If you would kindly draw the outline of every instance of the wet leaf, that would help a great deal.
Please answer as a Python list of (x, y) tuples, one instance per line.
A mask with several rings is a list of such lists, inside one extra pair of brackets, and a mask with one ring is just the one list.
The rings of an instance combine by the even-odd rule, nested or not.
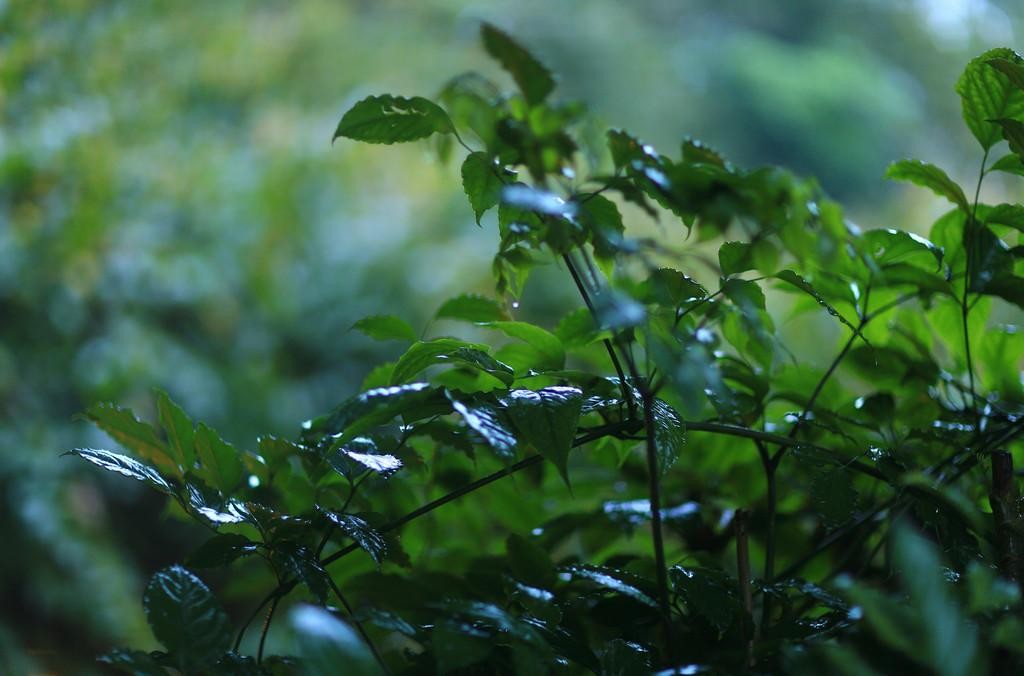
[(422, 416), (446, 412), (450, 407), (442, 389), (433, 387), (426, 383), (411, 383), (403, 385), (373, 389), (352, 397), (338, 406), (324, 420), (310, 421), (305, 426), (309, 433), (331, 436), (335, 445), (339, 445), (358, 436), (370, 429), (388, 422), (399, 415), (417, 419)]
[(565, 352), (561, 341), (558, 337), (542, 328), (526, 322), (508, 321), (495, 321), (478, 324), (481, 326), (499, 331), (510, 337), (523, 341), (535, 351), (537, 358), (532, 367), (538, 370), (558, 370), (564, 368)]
[(406, 98), (386, 95), (368, 97), (357, 103), (344, 114), (337, 127), (332, 140), (343, 137), (369, 143), (388, 144), (418, 140), (436, 133), (452, 133), (454, 128), (446, 112), (434, 103), (421, 97)]
[(1018, 120), (1010, 118), (999, 118), (991, 120), (992, 123), (998, 124), (1002, 131), (1002, 136), (1007, 141), (1011, 151), (1019, 155), (1024, 156), (1024, 123)]
[(168, 448), (178, 465), (187, 471), (193, 468), (195, 461), (194, 434), (194, 424), (187, 414), (162, 391), (158, 390), (156, 394), (156, 402), (160, 423), (168, 439)]
[(87, 408), (83, 415), (125, 448), (164, 471), (174, 474), (180, 474), (173, 454), (161, 440), (155, 428), (149, 424), (138, 420), (131, 411), (111, 404), (97, 404)]
[(330, 459), (331, 465), (340, 473), (351, 480), (357, 478), (359, 474), (367, 470), (375, 472), (386, 478), (390, 477), (402, 467), (402, 461), (394, 455), (380, 452), (372, 438), (365, 437), (357, 437), (342, 445)]
[(631, 574), (613, 568), (589, 565), (572, 565), (563, 569), (575, 579), (586, 580), (604, 588), (653, 608), (657, 608), (658, 604), (649, 594), (641, 590), (640, 586), (646, 586), (643, 581)]
[(115, 669), (129, 673), (135, 676), (167, 676), (168, 672), (157, 658), (150, 654), (139, 650), (117, 649), (99, 657), (97, 661), (109, 665)]
[(392, 374), (392, 384), (397, 385), (409, 381), (429, 366), (436, 364), (455, 363), (468, 366), (494, 377), (506, 386), (510, 385), (515, 377), (511, 367), (498, 361), (487, 354), (487, 346), (463, 341), (451, 338), (439, 338), (433, 340), (414, 343), (399, 359)]
[(100, 449), (75, 448), (67, 453), (79, 456), (100, 467), (146, 483), (159, 491), (172, 496), (175, 491), (171, 486), (156, 469), (123, 455)]
[(376, 564), (380, 565), (388, 553), (388, 546), (385, 537), (375, 529), (362, 517), (352, 514), (341, 514), (321, 509), (322, 513), (344, 533), (369, 554)]
[(188, 559), (188, 565), (200, 568), (209, 568), (225, 566), (239, 558), (257, 552), (258, 545), (243, 535), (231, 533), (233, 534), (219, 534), (208, 540), (195, 551)]
[(512, 184), (502, 187), (500, 195), (502, 203), (525, 211), (554, 216), (570, 216), (576, 213), (577, 207), (575, 203), (567, 201), (551, 192), (530, 187), (523, 184)]
[(508, 426), (500, 409), (488, 403), (467, 403), (452, 398), (453, 409), (461, 416), (468, 426), (482, 436), (490, 448), (503, 460), (513, 460), (516, 456), (517, 438)]
[(661, 399), (655, 399), (652, 403), (652, 409), (659, 471), (661, 476), (664, 476), (676, 461), (685, 442), (685, 425), (677, 412), (669, 405)]
[(231, 639), (229, 618), (209, 589), (199, 578), (181, 566), (173, 566), (157, 572), (151, 579), (144, 594), (144, 607), (148, 621), (154, 635), (176, 658), (184, 671), (199, 668), (216, 660), (226, 652), (230, 644)]
[(719, 263), (723, 277), (729, 275), (753, 269), (755, 267), (753, 255), (753, 248), (751, 244), (743, 242), (733, 241), (735, 242), (726, 242), (720, 246), (718, 253)]
[(512, 391), (502, 401), (518, 434), (519, 438), (534, 448), (544, 457), (554, 463), (565, 481), (569, 484), (567, 464), (569, 453), (572, 447), (583, 401), (582, 390), (571, 387), (553, 386), (536, 391), (521, 389)]

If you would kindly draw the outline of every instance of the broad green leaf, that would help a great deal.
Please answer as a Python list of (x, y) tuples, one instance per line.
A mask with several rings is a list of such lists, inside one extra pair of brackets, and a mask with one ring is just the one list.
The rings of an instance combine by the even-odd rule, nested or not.
[(435, 133), (452, 133), (454, 128), (446, 112), (434, 103), (421, 97), (406, 98), (387, 95), (369, 97), (355, 104), (341, 119), (332, 138), (344, 137), (364, 142), (387, 144), (412, 141), (428, 137)]
[(985, 217), (985, 222), (989, 224), (1004, 225), (1015, 229), (1024, 233), (1024, 205), (1018, 204), (1000, 204), (991, 208)]
[(522, 389), (511, 391), (503, 402), (520, 439), (534, 448), (543, 456), (554, 463), (565, 481), (569, 483), (567, 464), (569, 453), (572, 447), (583, 401), (582, 391), (573, 387), (554, 386), (535, 391)]
[(77, 455), (100, 467), (146, 483), (163, 493), (172, 495), (176, 492), (164, 477), (155, 469), (129, 457), (108, 451), (98, 449), (76, 448), (65, 454)]
[(1005, 48), (997, 48), (988, 51), (970, 61), (957, 83), (956, 90), (961, 98), (964, 121), (984, 150), (988, 150), (1001, 139), (1000, 128), (990, 120), (1002, 118), (1020, 118), (1024, 113), (1024, 91), (1015, 87), (1005, 74), (988, 63), (995, 59), (1003, 59), (1014, 64), (1021, 64), (1021, 57), (1012, 50)]
[(814, 473), (809, 490), (810, 498), (815, 510), (821, 517), (824, 524), (829, 530), (833, 530), (848, 523), (853, 517), (858, 505), (858, 494), (852, 483), (852, 474), (839, 468), (824, 470), (819, 470)]
[(702, 617), (714, 626), (720, 632), (725, 632), (737, 619), (741, 608), (737, 595), (739, 588), (738, 582), (730, 577), (723, 571), (711, 568), (674, 566), (669, 571), (673, 588), (681, 595), (689, 612)]
[(998, 124), (1002, 131), (1002, 135), (1008, 143), (1010, 150), (1020, 156), (1024, 156), (1024, 123), (1018, 120), (1010, 118), (999, 118), (991, 120), (992, 123)]
[(501, 168), (484, 152), (471, 152), (465, 159), (461, 167), (461, 173), (463, 188), (473, 210), (478, 224), (482, 215), (489, 209), (498, 204), (503, 183), (498, 173)]
[(945, 198), (968, 213), (970, 208), (966, 197), (961, 187), (955, 182), (941, 169), (931, 164), (916, 160), (902, 160), (891, 164), (885, 174), (886, 178), (902, 181), (907, 181), (931, 190), (936, 194)]
[(436, 661), (438, 673), (444, 674), (455, 672), (475, 664), (485, 659), (495, 647), (492, 638), (488, 632), (470, 625), (465, 625), (453, 619), (447, 619), (434, 626), (431, 632), (433, 655)]
[(403, 385), (373, 389), (350, 398), (338, 406), (325, 418), (303, 424), (308, 435), (341, 435), (336, 438), (332, 437), (337, 446), (358, 436), (371, 428), (384, 424), (399, 415), (414, 419), (450, 411), (450, 405), (441, 389), (433, 387), (426, 383), (412, 383)]
[(180, 467), (188, 471), (192, 469), (195, 463), (194, 424), (187, 414), (164, 392), (158, 390), (156, 394), (156, 402), (160, 423), (168, 439), (168, 449)]
[(393, 315), (372, 315), (359, 320), (353, 324), (352, 328), (361, 332), (375, 340), (400, 340), (412, 342), (417, 340), (417, 335), (411, 326), (405, 321)]
[(225, 495), (231, 495), (241, 482), (244, 470), (239, 451), (233, 446), (224, 440), (212, 429), (201, 422), (197, 428), (195, 438), (196, 450), (199, 461), (203, 469), (201, 475)]
[(660, 476), (664, 476), (676, 461), (685, 442), (685, 424), (677, 412), (670, 405), (659, 399), (655, 399), (652, 403), (652, 410), (659, 472)]
[(561, 340), (551, 333), (535, 325), (525, 322), (507, 321), (479, 322), (480, 326), (497, 330), (510, 337), (523, 341), (535, 350), (539, 358), (538, 363), (534, 364), (533, 368), (541, 370), (556, 370), (564, 368), (565, 352)]
[(157, 572), (151, 579), (145, 591), (143, 603), (147, 619), (154, 635), (176, 658), (183, 672), (197, 670), (221, 657), (228, 649), (231, 639), (231, 625), (228, 617), (207, 586), (197, 577), (183, 567), (176, 565)]
[(997, 57), (987, 61), (988, 65), (1004, 74), (1012, 85), (1020, 90), (1024, 90), (1024, 67), (1019, 58), (1011, 60), (1005, 57)]
[(708, 296), (708, 292), (700, 283), (681, 272), (668, 268), (659, 268), (651, 273), (648, 279), (644, 282), (642, 295), (645, 302), (650, 303), (658, 303), (678, 308), (684, 304), (700, 300)]
[(1014, 152), (999, 159), (990, 166), (986, 171), (1000, 171), (1020, 176), (1024, 176), (1024, 159), (1019, 155)]
[(595, 257), (600, 260), (610, 260), (619, 252), (626, 248), (624, 237), (624, 226), (621, 214), (616, 204), (601, 194), (592, 194), (579, 201), (579, 217), (589, 232), (591, 242), (594, 248)]
[(482, 23), (481, 36), (485, 50), (512, 76), (527, 102), (532, 105), (540, 104), (555, 87), (555, 82), (549, 70), (538, 61), (525, 49), (505, 33), (489, 23)]
[(510, 460), (515, 458), (517, 441), (515, 435), (509, 428), (500, 409), (490, 404), (484, 403), (467, 403), (452, 398), (453, 409), (463, 418), (467, 426), (482, 436), (490, 448), (503, 460)]
[[(865, 251), (876, 265), (882, 266), (894, 263), (903, 262), (934, 270), (940, 269), (943, 259), (943, 250), (928, 240), (916, 234), (900, 230), (890, 229), (875, 229), (864, 232), (860, 240)], [(929, 258), (933, 259), (935, 265), (931, 265)]]
[(188, 565), (203, 568), (210, 568), (226, 566), (240, 557), (255, 553), (258, 549), (258, 545), (243, 535), (231, 533), (232, 534), (219, 534), (208, 540), (195, 551), (188, 559)]
[(733, 242), (726, 242), (719, 247), (718, 254), (719, 262), (723, 276), (727, 276), (754, 268), (752, 245), (748, 243), (735, 241)]
[(343, 514), (321, 509), (322, 513), (344, 533), (369, 554), (376, 564), (380, 566), (388, 552), (387, 542), (382, 534), (375, 529), (362, 517), (352, 514)]
[(503, 305), (498, 300), (475, 294), (463, 294), (447, 300), (436, 313), (435, 318), (451, 319), (472, 322), (486, 322), (508, 320), (509, 316)]
[(250, 515), (244, 503), (232, 498), (226, 499), (218, 492), (201, 483), (196, 477), (189, 476), (185, 487), (189, 506), (194, 515), (216, 528), (221, 525), (240, 523), (249, 519)]
[(325, 604), (330, 591), (329, 586), (329, 575), (319, 562), (314, 552), (307, 547), (298, 545), (291, 541), (278, 542), (271, 551), (271, 561), (276, 569), (296, 579), (303, 584), (321, 605)]
[(517, 579), (535, 587), (543, 589), (553, 588), (557, 580), (556, 570), (547, 552), (535, 542), (516, 534), (511, 534), (506, 541), (506, 548), (508, 556), (508, 564)]
[(289, 618), (302, 661), (302, 673), (308, 676), (336, 676), (343, 669), (346, 676), (378, 676), (383, 673), (369, 649), (350, 626), (324, 609), (309, 605), (301, 605), (291, 611)]
[(471, 367), (496, 378), (507, 387), (511, 384), (514, 378), (513, 369), (487, 354), (487, 346), (463, 341), (451, 338), (440, 338), (432, 340), (416, 342), (400, 357), (394, 368), (392, 375), (392, 385), (406, 383), (429, 366), (437, 364), (454, 363)]
[(149, 424), (138, 420), (131, 411), (111, 404), (97, 404), (87, 408), (83, 415), (125, 448), (167, 472), (178, 474), (174, 456), (160, 439), (157, 430)]
[(831, 305), (825, 299), (806, 279), (791, 270), (786, 269), (776, 274), (775, 277), (797, 288), (810, 296), (831, 315), (835, 317), (843, 324), (847, 326), (856, 333), (859, 333), (859, 329), (852, 323), (848, 320)]
[(592, 313), (586, 307), (580, 307), (566, 314), (559, 322), (555, 329), (555, 334), (566, 349), (576, 349), (584, 347), (598, 339), (599, 333)]
[(621, 595), (656, 609), (658, 605), (651, 595), (641, 589), (641, 587), (647, 586), (644, 581), (631, 574), (624, 571), (609, 567), (589, 565), (572, 565), (562, 569), (575, 579), (586, 580)]

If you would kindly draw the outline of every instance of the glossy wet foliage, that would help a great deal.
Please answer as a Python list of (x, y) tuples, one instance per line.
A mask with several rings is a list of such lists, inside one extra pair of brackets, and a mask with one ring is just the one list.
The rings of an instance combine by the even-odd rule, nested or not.
[[(1024, 668), (1020, 590), (1024, 523), (1011, 458), (1021, 452), (1024, 337), (1004, 320), (1024, 308), (1024, 205), (979, 203), (979, 187), (989, 172), (1023, 173), (1024, 60), (1008, 48), (989, 51), (969, 62), (957, 86), (967, 127), (978, 142), (978, 186), (960, 186), (935, 165), (910, 159), (892, 164), (887, 176), (928, 188), (951, 204), (925, 237), (898, 229), (860, 229), (812, 181), (776, 167), (744, 169), (692, 138), (665, 155), (622, 129), (586, 136), (584, 106), (554, 97), (556, 78), (525, 47), (499, 29), (484, 23), (481, 42), (517, 87), (511, 93), (477, 75), (454, 78), (436, 100), (383, 94), (362, 99), (340, 118), (334, 142), (387, 144), (429, 139), (443, 158), (456, 158), (474, 219), (494, 210), (500, 239), (493, 261), (495, 296), (459, 295), (436, 310), (454, 335), (434, 335), (390, 314), (367, 317), (353, 327), (374, 339), (403, 342), (405, 353), (371, 371), (359, 394), (298, 425), (291, 439), (261, 436), (248, 448), (237, 448), (158, 391), (153, 425), (116, 406), (94, 405), (83, 414), (122, 446), (115, 450), (77, 448), (70, 453), (166, 494), (173, 513), (210, 529), (209, 541), (154, 576), (142, 600), (159, 651), (117, 649), (100, 659), (124, 671), (147, 674), (519, 673), (981, 673)], [(580, 294), (580, 307), (549, 327), (516, 320), (515, 301), (532, 272), (553, 265)], [(786, 314), (819, 313), (829, 317), (840, 339), (827, 363), (808, 362), (778, 328)], [(229, 618), (203, 576), (229, 583), (234, 574), (265, 579), (266, 595), (247, 617)], [(710, 278), (686, 249), (711, 240), (721, 242)], [(626, 223), (657, 220), (660, 237), (636, 237)], [(268, 631), (280, 636), (284, 656), (267, 651)]]

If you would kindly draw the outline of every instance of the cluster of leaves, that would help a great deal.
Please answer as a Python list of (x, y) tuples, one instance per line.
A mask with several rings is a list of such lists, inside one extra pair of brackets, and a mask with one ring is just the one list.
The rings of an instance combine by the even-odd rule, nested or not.
[[(85, 414), (136, 457), (91, 448), (71, 451), (94, 464), (139, 480), (172, 498), (175, 511), (216, 532), (184, 562), (192, 568), (264, 565), (276, 583), (236, 634), (207, 586), (178, 565), (155, 574), (144, 599), (150, 623), (165, 652), (115, 651), (102, 659), (129, 672), (238, 674), (335, 673), (681, 673), (762, 671), (867, 673), (914, 668), (953, 675), (1024, 666), (1021, 592), (1024, 523), (1011, 463), (1023, 426), (1022, 334), (997, 318), (1024, 308), (1024, 205), (979, 203), (981, 182), (992, 170), (1024, 175), (1024, 59), (1004, 48), (972, 60), (957, 85), (968, 127), (982, 146), (983, 161), (973, 199), (938, 167), (912, 160), (893, 164), (887, 176), (925, 186), (954, 204), (925, 237), (898, 229), (857, 229), (812, 181), (773, 167), (744, 171), (699, 141), (684, 139), (678, 157), (664, 156), (625, 131), (611, 130), (599, 147), (580, 139), (581, 105), (550, 100), (556, 80), (538, 60), (499, 29), (484, 24), (482, 43), (519, 87), (510, 96), (477, 74), (455, 78), (432, 100), (372, 95), (342, 117), (334, 137), (384, 144), (434, 138), (443, 158), (463, 146), (462, 184), (478, 222), (496, 207), (500, 244), (493, 263), (498, 299), (466, 294), (448, 301), (435, 314), (469, 336), (424, 338), (398, 316), (376, 315), (355, 324), (367, 336), (409, 344), (399, 359), (374, 369), (360, 394), (305, 424), (293, 440), (262, 436), (255, 452), (238, 450), (158, 392), (159, 430), (119, 408), (96, 405)], [(410, 553), (398, 533), (455, 501), (473, 501), (520, 472), (529, 484), (506, 513), (483, 514), (487, 542), (459, 538), (472, 519), (441, 521), (449, 543)], [(584, 303), (550, 330), (513, 318), (514, 302), (536, 265), (563, 266)], [(823, 366), (799, 360), (797, 340), (780, 329), (778, 304), (787, 302), (793, 314), (819, 312), (845, 334), (833, 360)], [(294, 607), (290, 617), (298, 657), (263, 657), (265, 641), (277, 608), (295, 589), (313, 604)], [(672, 223), (658, 240), (628, 234), (623, 213)], [(543, 511), (547, 495), (571, 490), (583, 508), (552, 514)], [(254, 656), (241, 655), (247, 628), (263, 609), (268, 611)], [(701, 243), (722, 240), (716, 261), (700, 261)], [(689, 260), (711, 267), (714, 279), (676, 268)], [(1011, 152), (989, 164), (989, 153), (1005, 139)]]

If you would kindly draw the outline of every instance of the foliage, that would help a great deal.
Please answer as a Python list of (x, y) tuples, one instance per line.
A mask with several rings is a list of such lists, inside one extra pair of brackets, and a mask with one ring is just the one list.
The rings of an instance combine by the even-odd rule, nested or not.
[[(466, 150), (460, 174), (476, 221), (494, 209), (500, 241), (493, 263), (497, 297), (459, 296), (436, 311), (462, 334), (429, 336), (395, 316), (369, 316), (354, 327), (372, 338), (407, 342), (403, 356), (372, 371), (362, 392), (303, 424), (293, 440), (260, 436), (255, 451), (236, 448), (158, 392), (158, 428), (115, 406), (93, 406), (84, 413), (130, 453), (78, 448), (71, 453), (168, 494), (174, 512), (213, 531), (209, 540), (182, 561), (191, 567), (266, 571), (267, 595), (235, 632), (209, 586), (181, 565), (157, 572), (146, 591), (145, 612), (162, 651), (115, 650), (101, 659), (127, 672), (239, 674), (334, 673), (689, 673), (931, 670), (951, 675), (1020, 668), (1022, 508), (1012, 471), (1024, 411), (1019, 330), (991, 319), (1024, 308), (1023, 205), (980, 203), (981, 184), (988, 172), (1020, 168), (1024, 60), (1009, 49), (992, 50), (971, 61), (958, 84), (965, 122), (983, 149), (977, 187), (966, 191), (931, 163), (898, 161), (887, 175), (927, 187), (953, 204), (924, 237), (899, 229), (860, 230), (810, 181), (778, 168), (741, 169), (701, 142), (685, 139), (677, 158), (661, 154), (624, 130), (610, 130), (600, 147), (587, 143), (582, 105), (551, 100), (555, 78), (531, 53), (498, 28), (484, 24), (482, 42), (519, 88), (509, 95), (480, 77), (454, 79), (435, 102), (389, 95), (364, 98), (342, 117), (334, 137), (386, 144), (431, 138), (445, 158), (453, 140)], [(537, 266), (563, 267), (585, 306), (547, 329), (515, 318), (515, 298)], [(804, 361), (781, 330), (783, 296), (790, 292), (792, 313), (827, 312), (843, 335), (835, 355), (826, 365)], [(302, 597), (287, 616), (296, 657), (263, 654), (280, 605)], [(684, 265), (693, 242), (721, 242), (713, 280)], [(635, 237), (625, 223), (632, 217), (658, 219), (665, 237)], [(258, 641), (249, 626), (266, 609)], [(1011, 153), (990, 163), (1002, 138)]]

